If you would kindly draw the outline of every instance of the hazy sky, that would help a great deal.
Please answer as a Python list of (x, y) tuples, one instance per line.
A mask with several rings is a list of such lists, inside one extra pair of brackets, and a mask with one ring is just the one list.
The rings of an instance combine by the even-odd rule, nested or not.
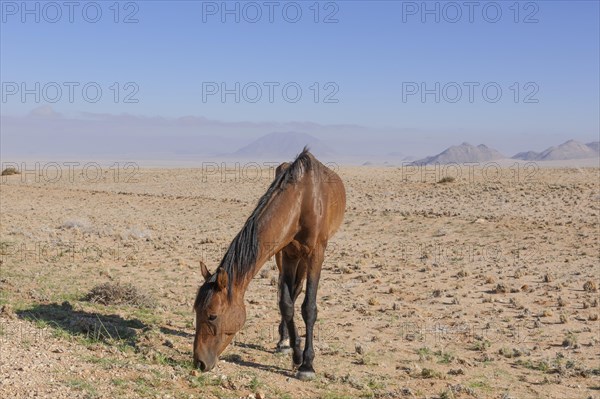
[[(466, 141), (488, 144), (508, 153), (526, 149), (541, 149), (573, 137), (583, 141), (597, 140), (599, 128), (599, 25), (599, 1), (475, 2), (340, 1), (336, 2), (240, 2), (164, 1), (112, 2), (40, 2), (2, 1), (0, 76), (2, 83), (3, 134), (13, 133), (12, 129), (36, 107), (48, 105), (63, 118), (76, 118), (85, 130), (87, 113), (177, 118), (187, 115), (225, 122), (312, 122), (322, 125), (359, 125), (376, 132), (371, 141), (406, 143), (410, 151), (428, 146), (435, 152), (450, 144)], [(244, 135), (244, 125), (234, 125), (218, 134)], [(208, 127), (196, 134), (215, 134)], [(251, 137), (260, 136), (260, 129), (254, 129)], [(411, 149), (417, 133), (420, 143)]]

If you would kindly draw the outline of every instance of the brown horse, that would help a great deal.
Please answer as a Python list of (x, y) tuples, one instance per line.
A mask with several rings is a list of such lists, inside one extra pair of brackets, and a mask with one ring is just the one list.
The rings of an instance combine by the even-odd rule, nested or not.
[[(287, 345), (288, 334), (291, 347), (294, 369), (298, 368), (298, 379), (310, 379), (314, 377), (313, 358), (313, 334), (317, 313), (316, 297), (322, 264), (327, 243), (342, 223), (346, 202), (344, 185), (338, 175), (318, 161), (305, 147), (292, 164), (286, 163), (279, 166), (275, 178), (240, 231), (230, 245), (215, 273), (211, 275), (202, 262), (201, 269), (205, 282), (199, 289), (194, 305), (196, 316), (196, 331), (193, 350), (194, 365), (204, 371), (212, 370), (218, 358), (244, 324), (246, 315), (244, 301), (244, 296), (249, 283), (266, 261), (275, 255), (280, 274), (279, 283), (279, 307), (282, 318), (278, 348), (282, 350), (291, 350)], [(306, 278), (306, 292), (301, 311), (306, 327), (305, 347), (303, 352), (294, 319), (294, 304), (301, 291)]]

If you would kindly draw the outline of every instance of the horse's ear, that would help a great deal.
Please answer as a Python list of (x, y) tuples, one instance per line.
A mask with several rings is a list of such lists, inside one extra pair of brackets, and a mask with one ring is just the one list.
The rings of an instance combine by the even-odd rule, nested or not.
[(200, 261), (200, 266), (202, 275), (205, 281), (207, 281), (211, 276), (211, 275), (206, 266), (204, 263), (205, 262)]
[(224, 290), (227, 286), (228, 280), (228, 276), (227, 271), (222, 268), (219, 268), (217, 272), (217, 284), (220, 290)]

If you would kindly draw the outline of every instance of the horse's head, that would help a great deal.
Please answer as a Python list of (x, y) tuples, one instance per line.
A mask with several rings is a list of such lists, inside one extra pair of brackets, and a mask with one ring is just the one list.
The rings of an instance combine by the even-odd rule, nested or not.
[(210, 371), (215, 365), (219, 356), (232, 340), (234, 336), (241, 328), (245, 322), (246, 314), (243, 298), (239, 298), (228, 293), (228, 272), (222, 268), (218, 268), (214, 275), (210, 274), (205, 265), (201, 261), (201, 270), (205, 281), (198, 292), (194, 307), (196, 315), (196, 331), (193, 352), (194, 366), (200, 368), (201, 371)]

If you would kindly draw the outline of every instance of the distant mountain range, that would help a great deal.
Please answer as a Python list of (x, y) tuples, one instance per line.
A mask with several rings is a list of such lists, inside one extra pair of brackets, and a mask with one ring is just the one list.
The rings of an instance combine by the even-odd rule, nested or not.
[[(503, 162), (528, 161), (547, 161), (570, 165), (569, 160), (581, 160), (578, 164), (593, 165), (598, 158), (600, 144), (595, 137), (593, 143), (584, 144), (571, 140), (543, 151), (526, 151), (531, 144), (519, 148), (517, 143), (543, 143), (535, 145), (546, 145), (542, 136), (506, 132), (505, 136), (495, 138), (493, 145), (503, 145), (502, 150), (511, 154), (506, 156), (485, 145), (472, 146), (466, 143), (454, 146), (434, 156), (424, 157), (432, 154), (432, 146), (442, 142), (445, 147), (454, 143), (448, 141), (448, 132), (430, 130), (425, 128), (371, 127), (352, 124), (323, 124), (305, 121), (274, 122), (227, 121), (197, 116), (170, 117), (84, 112), (62, 114), (49, 105), (42, 105), (23, 115), (1, 115), (1, 132), (0, 161), (44, 161), (57, 159), (82, 161), (111, 160), (143, 162), (147, 164), (195, 165), (208, 159), (217, 160), (261, 160), (276, 161), (293, 159), (307, 144), (315, 155), (327, 162), (332, 161), (349, 164), (395, 165), (413, 162), (418, 163), (479, 162), (504, 158)], [(470, 142), (482, 136), (472, 132), (463, 132)], [(576, 138), (591, 134), (580, 132)]]
[[(319, 157), (329, 157), (338, 155), (333, 149), (321, 140), (309, 134), (297, 132), (275, 132), (261, 137), (231, 154), (230, 157), (261, 159), (291, 159), (300, 152), (304, 146), (308, 145), (312, 153)], [(437, 155), (429, 156), (412, 162), (413, 165), (443, 164), (456, 163), (480, 163), (510, 158), (498, 151), (483, 144), (475, 146), (463, 141), (462, 144), (449, 147)], [(529, 151), (521, 152), (513, 156), (512, 159), (530, 161), (549, 161), (594, 158), (600, 155), (600, 142), (595, 142), (584, 144), (574, 140), (570, 140), (558, 146), (553, 146), (541, 152)], [(406, 161), (412, 159), (397, 151), (388, 153), (388, 156)], [(372, 164), (370, 161), (364, 164)]]
[(540, 153), (533, 151), (522, 152), (513, 156), (512, 159), (535, 161), (566, 160), (575, 159), (595, 158), (599, 156), (600, 146), (600, 142), (593, 142), (586, 144), (584, 144), (574, 140), (570, 140), (557, 146), (550, 147)]
[[(414, 165), (440, 164), (457, 163), (484, 162), (508, 158), (499, 152), (482, 144), (475, 146), (465, 142), (459, 145), (450, 147), (438, 154), (421, 159), (413, 162)], [(512, 159), (531, 161), (545, 161), (568, 160), (594, 158), (600, 156), (600, 142), (593, 142), (586, 144), (573, 140), (570, 140), (558, 146), (553, 146), (541, 152), (529, 151), (521, 152), (513, 156)]]

